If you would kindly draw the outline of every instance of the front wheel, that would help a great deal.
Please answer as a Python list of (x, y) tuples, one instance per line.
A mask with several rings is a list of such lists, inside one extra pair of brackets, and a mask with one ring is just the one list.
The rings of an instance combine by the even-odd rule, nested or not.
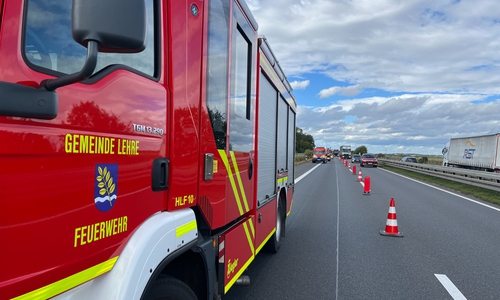
[(188, 285), (181, 281), (173, 277), (166, 275), (160, 275), (156, 280), (153, 285), (149, 290), (144, 299), (151, 300), (197, 300), (197, 296), (195, 294)]

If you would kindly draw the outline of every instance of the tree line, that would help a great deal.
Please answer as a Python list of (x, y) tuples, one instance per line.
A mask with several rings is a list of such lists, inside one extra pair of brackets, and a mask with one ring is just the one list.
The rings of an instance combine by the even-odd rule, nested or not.
[(304, 133), (302, 129), (298, 127), (296, 127), (296, 153), (303, 153), (307, 150), (312, 150), (315, 146), (314, 138), (309, 134)]

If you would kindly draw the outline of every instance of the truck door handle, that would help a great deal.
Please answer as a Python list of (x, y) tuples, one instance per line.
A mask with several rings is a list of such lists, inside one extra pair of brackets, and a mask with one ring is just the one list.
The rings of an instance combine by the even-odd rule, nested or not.
[(253, 174), (253, 160), (250, 156), (249, 161), (249, 181), (252, 178)]
[(158, 158), (153, 161), (152, 172), (152, 190), (155, 191), (160, 191), (168, 189), (168, 170), (169, 160), (166, 158)]

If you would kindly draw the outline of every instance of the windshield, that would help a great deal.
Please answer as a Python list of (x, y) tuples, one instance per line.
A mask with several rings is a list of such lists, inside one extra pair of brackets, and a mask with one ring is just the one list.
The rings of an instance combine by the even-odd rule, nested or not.
[[(33, 65), (57, 72), (68, 74), (79, 72), (86, 61), (87, 49), (75, 41), (72, 36), (71, 23), (72, 1), (29, 0), (28, 4), (27, 15), (25, 20), (24, 53), (26, 59)], [(146, 45), (146, 49), (138, 53), (99, 53), (95, 73), (110, 65), (121, 65), (128, 66), (151, 76), (155, 76), (155, 69), (154, 24), (155, 20), (153, 12), (154, 8), (154, 1), (146, 1), (148, 17)]]

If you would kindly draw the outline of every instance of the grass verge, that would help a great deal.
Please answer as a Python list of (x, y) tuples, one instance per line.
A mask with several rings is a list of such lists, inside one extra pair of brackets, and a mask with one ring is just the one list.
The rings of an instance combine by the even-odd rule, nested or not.
[(432, 184), (440, 186), (446, 189), (452, 190), (458, 193), (465, 195), (471, 196), (484, 201), (498, 205), (500, 205), (500, 193), (495, 191), (474, 186), (440, 178), (435, 177), (411, 171), (385, 165), (379, 165), (381, 168), (412, 178)]

